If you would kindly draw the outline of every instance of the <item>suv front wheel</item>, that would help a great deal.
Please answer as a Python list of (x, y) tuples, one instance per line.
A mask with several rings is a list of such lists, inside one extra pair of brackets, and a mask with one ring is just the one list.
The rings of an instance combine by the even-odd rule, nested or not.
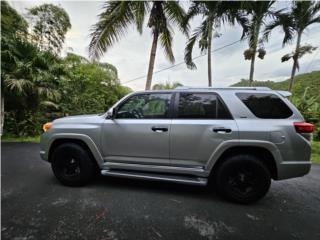
[(215, 174), (215, 182), (219, 192), (225, 197), (233, 201), (246, 204), (256, 201), (262, 198), (268, 192), (271, 182), (271, 178), (270, 173), (268, 169), (259, 158), (251, 155), (241, 154), (240, 155), (236, 155), (226, 158), (219, 166)]
[(51, 161), (52, 169), (55, 175), (60, 182), (65, 185), (70, 186), (80, 186), (84, 185), (90, 181), (94, 176), (96, 172), (96, 166), (89, 154), (83, 147), (77, 144), (73, 143), (64, 143), (55, 148), (52, 154)]

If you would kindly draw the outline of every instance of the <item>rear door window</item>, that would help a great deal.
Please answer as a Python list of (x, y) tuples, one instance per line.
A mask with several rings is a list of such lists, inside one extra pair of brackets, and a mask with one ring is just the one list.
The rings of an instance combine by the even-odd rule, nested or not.
[(266, 119), (284, 119), (290, 117), (293, 113), (291, 109), (284, 103), (282, 99), (280, 99), (277, 95), (273, 94), (263, 93), (236, 93), (236, 95), (246, 106), (256, 117)]
[(179, 101), (178, 105), (177, 118), (182, 119), (230, 119), (232, 118), (229, 112), (216, 94), (212, 93), (180, 93)]

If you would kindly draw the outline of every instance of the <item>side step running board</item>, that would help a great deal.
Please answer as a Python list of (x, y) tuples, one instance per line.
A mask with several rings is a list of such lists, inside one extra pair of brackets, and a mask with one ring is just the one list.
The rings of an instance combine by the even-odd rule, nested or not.
[(207, 184), (207, 180), (206, 178), (194, 177), (185, 176), (167, 175), (152, 173), (131, 172), (127, 171), (106, 170), (101, 170), (101, 174), (104, 176), (112, 176), (126, 178), (143, 179), (150, 180), (163, 181), (180, 183), (194, 185), (201, 185), (203, 186)]

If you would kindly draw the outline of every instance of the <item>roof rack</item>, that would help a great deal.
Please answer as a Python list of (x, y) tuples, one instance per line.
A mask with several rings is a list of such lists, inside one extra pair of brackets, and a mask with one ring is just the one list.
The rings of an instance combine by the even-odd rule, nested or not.
[(204, 90), (261, 90), (259, 91), (268, 90), (266, 91), (273, 90), (268, 87), (224, 87), (220, 88), (210, 87), (195, 87), (181, 86), (174, 89), (179, 90), (188, 90), (190, 89), (195, 90), (199, 90), (203, 89)]

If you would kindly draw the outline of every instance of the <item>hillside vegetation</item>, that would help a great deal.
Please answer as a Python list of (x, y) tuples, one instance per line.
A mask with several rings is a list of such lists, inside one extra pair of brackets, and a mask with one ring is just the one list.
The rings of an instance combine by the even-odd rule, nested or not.
[[(320, 71), (313, 71), (313, 72), (301, 74), (296, 76), (295, 79), (295, 83), (292, 92), (294, 96), (298, 97), (302, 97), (304, 92), (307, 87), (309, 87), (308, 92), (309, 97), (317, 97), (317, 101), (320, 105)], [(289, 79), (287, 79), (287, 80), (279, 82), (269, 81), (255, 81), (253, 82), (253, 86), (263, 86), (268, 87), (274, 90), (286, 90), (288, 89)], [(246, 80), (242, 79), (241, 81), (231, 86), (235, 87), (238, 87), (249, 86), (249, 80)]]
[[(292, 103), (297, 107), (304, 117), (306, 121), (314, 124), (315, 126), (314, 137), (316, 140), (320, 140), (320, 71), (313, 71), (313, 72), (301, 74), (295, 77), (295, 84), (292, 93), (294, 94), (291, 98)], [(284, 81), (279, 82), (267, 81), (254, 81), (252, 86), (261, 86), (268, 87), (274, 90), (287, 90), (289, 82), (289, 79)], [(241, 81), (231, 86), (240, 87), (249, 86), (249, 80), (241, 80)]]

